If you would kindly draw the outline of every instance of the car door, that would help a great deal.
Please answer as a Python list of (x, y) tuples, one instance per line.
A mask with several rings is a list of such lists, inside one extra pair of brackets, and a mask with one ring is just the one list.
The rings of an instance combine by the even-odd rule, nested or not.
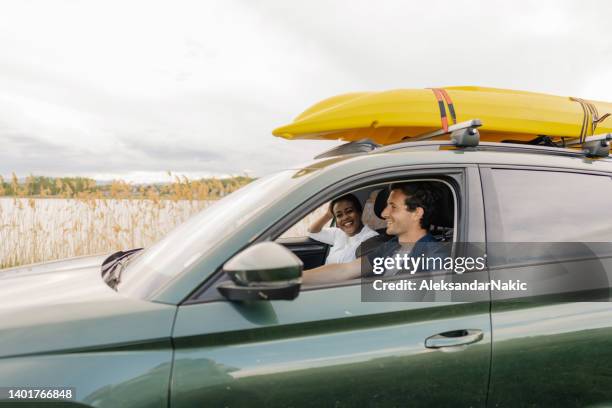
[[(173, 333), (175, 351), (171, 392), (171, 407), (212, 406), (432, 406), (485, 406), (489, 374), (491, 334), (488, 297), (476, 302), (364, 302), (358, 281), (305, 289), (293, 301), (262, 301), (246, 303), (234, 303), (213, 295), (194, 297), (179, 307)], [(475, 165), (463, 169), (444, 170), (445, 175), (457, 181), (458, 240), (484, 241), (484, 224), (479, 174)], [(426, 339), (437, 335), (450, 339), (447, 347), (425, 348)], [(463, 340), (468, 330), (482, 333), (481, 341), (471, 344)], [(431, 170), (419, 175), (437, 177), (442, 173)], [(419, 280), (425, 277), (415, 275), (411, 279)]]
[(612, 275), (612, 224), (607, 216), (597, 217), (599, 209), (608, 207), (612, 201), (612, 178), (608, 174), (582, 173), (558, 169), (495, 166), (482, 169), (487, 225), (487, 252), (490, 256), (491, 278), (495, 280), (521, 280), (529, 286), (523, 293), (492, 292), (493, 351), (489, 405), (494, 407), (513, 406), (604, 406), (612, 400), (612, 313), (609, 288)]
[(284, 237), (278, 239), (277, 242), (289, 249), (293, 253), (304, 263), (304, 269), (309, 269), (323, 265), (329, 251), (329, 245), (312, 239), (308, 237)]

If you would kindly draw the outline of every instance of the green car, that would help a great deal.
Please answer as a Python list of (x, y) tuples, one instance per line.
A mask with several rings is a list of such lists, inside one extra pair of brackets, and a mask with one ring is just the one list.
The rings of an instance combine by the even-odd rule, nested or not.
[[(598, 287), (582, 288), (578, 279), (574, 292), (595, 291), (590, 298), (551, 298), (546, 290), (564, 277), (550, 260), (527, 256), (461, 274), (462, 278), (500, 279), (509, 276), (526, 280), (538, 274), (542, 291), (522, 299), (491, 293), (462, 301), (364, 301), (362, 279), (318, 285), (300, 285), (301, 271), (323, 265), (330, 246), (303, 235), (290, 234), (291, 228), (332, 199), (352, 191), (366, 208), (391, 182), (427, 181), (439, 186), (447, 202), (436, 222), (436, 239), (452, 243), (477, 243), (491, 247), (500, 243), (561, 242), (612, 242), (612, 227), (609, 211), (612, 200), (612, 159), (592, 158), (577, 150), (488, 142), (461, 148), (448, 141), (427, 141), (336, 151), (308, 165), (259, 179), (207, 208), (150, 248), (0, 271), (0, 392), (5, 405), (119, 407), (264, 407), (449, 406), (471, 407), (538, 406), (609, 406), (612, 402), (612, 314), (608, 275), (612, 275), (612, 255), (597, 257), (598, 267), (605, 275)], [(406, 279), (420, 281), (431, 275), (448, 276), (448, 271), (409, 275)]]

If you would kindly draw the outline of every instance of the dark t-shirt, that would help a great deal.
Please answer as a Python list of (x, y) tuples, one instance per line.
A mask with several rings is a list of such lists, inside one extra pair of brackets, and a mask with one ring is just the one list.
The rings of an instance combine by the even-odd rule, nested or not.
[[(382, 258), (393, 257), (397, 254), (402, 254), (407, 253), (410, 258), (422, 257), (425, 258), (444, 258), (450, 256), (450, 246), (448, 242), (438, 242), (429, 232), (411, 246), (413, 247), (407, 252), (399, 242), (398, 238), (395, 237), (381, 245), (377, 248), (365, 255), (366, 262), (362, 262), (362, 269), (365, 273), (365, 276), (373, 276), (372, 268), (375, 263), (374, 258)], [(424, 265), (418, 268), (416, 272), (428, 271), (431, 270)], [(384, 275), (387, 276), (393, 274), (386, 271)]]

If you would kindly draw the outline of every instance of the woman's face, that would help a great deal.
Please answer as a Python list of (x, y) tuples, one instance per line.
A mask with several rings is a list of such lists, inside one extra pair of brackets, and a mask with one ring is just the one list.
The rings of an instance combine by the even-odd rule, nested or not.
[(350, 201), (340, 201), (335, 203), (332, 210), (336, 221), (336, 225), (349, 236), (352, 236), (360, 232), (362, 228), (361, 213), (358, 212)]

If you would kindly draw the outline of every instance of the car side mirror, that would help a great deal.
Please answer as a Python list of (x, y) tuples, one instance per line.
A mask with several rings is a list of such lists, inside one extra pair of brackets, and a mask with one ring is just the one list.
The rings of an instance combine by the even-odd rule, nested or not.
[(274, 300), (293, 300), (299, 295), (303, 265), (302, 261), (286, 248), (274, 242), (263, 242), (251, 246), (236, 255), (224, 264), (223, 270), (232, 280), (223, 282), (217, 286), (218, 291), (227, 299), (233, 301)]

